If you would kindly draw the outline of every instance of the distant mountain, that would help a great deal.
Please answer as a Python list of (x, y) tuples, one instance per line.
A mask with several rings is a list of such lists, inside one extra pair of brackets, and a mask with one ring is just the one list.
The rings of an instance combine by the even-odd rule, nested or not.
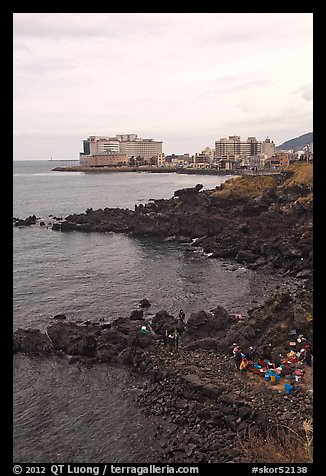
[(313, 132), (310, 132), (289, 140), (276, 147), (276, 151), (285, 150), (291, 150), (295, 151), (302, 150), (304, 146), (313, 142)]

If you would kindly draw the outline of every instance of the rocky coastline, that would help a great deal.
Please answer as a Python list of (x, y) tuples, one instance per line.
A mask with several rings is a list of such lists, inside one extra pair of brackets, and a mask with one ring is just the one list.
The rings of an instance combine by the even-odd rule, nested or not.
[[(242, 375), (235, 368), (232, 355), (233, 342), (239, 342), (244, 350), (255, 343), (262, 356), (266, 353), (266, 343), (271, 344), (272, 353), (279, 352), (285, 354), (289, 349), (289, 332), (295, 326), (298, 332), (311, 336), (311, 322), (305, 318), (308, 310), (287, 294), (277, 293), (267, 302), (249, 310), (245, 320), (239, 320), (220, 306), (210, 311), (202, 311), (190, 315), (182, 333), (179, 349), (170, 350), (163, 342), (164, 329), (171, 330), (181, 325), (177, 319), (164, 310), (158, 311), (150, 321), (142, 315), (142, 307), (130, 313), (130, 319), (120, 318), (110, 323), (104, 321), (79, 323), (68, 321), (63, 314), (56, 315), (45, 332), (35, 329), (18, 329), (14, 334), (13, 342), (14, 352), (22, 352), (34, 355), (55, 355), (67, 359), (71, 365), (90, 365), (111, 363), (127, 366), (148, 379), (148, 385), (136, 398), (145, 413), (158, 417), (157, 438), (162, 438), (162, 446), (156, 460), (161, 463), (192, 462), (244, 462), (238, 442), (248, 434), (265, 434), (283, 426), (299, 433), (305, 420), (312, 420), (313, 396), (311, 384), (296, 387), (295, 395), (285, 396), (282, 386), (274, 387), (261, 376)], [(144, 326), (151, 331), (143, 335), (140, 331)]]
[[(143, 304), (127, 318), (120, 318), (112, 322), (69, 322), (64, 315), (56, 315), (44, 334), (39, 329), (18, 329), (13, 336), (14, 352), (51, 355), (60, 355), (76, 365), (104, 364), (108, 362), (127, 366), (148, 378), (148, 386), (137, 398), (143, 408), (163, 421), (157, 432), (158, 439), (168, 423), (169, 441), (164, 438), (157, 462), (167, 463), (171, 462), (246, 462), (238, 440), (249, 434), (271, 434), (281, 427), (300, 433), (304, 421), (312, 421), (313, 394), (311, 385), (298, 385), (294, 395), (285, 395), (283, 390), (246, 373), (242, 375), (235, 369), (232, 354), (232, 345), (237, 342), (245, 352), (254, 344), (261, 355), (286, 354), (289, 350), (290, 331), (294, 328), (312, 342), (313, 336), (312, 302), (313, 298), (313, 263), (312, 182), (303, 179), (297, 169), (272, 177), (244, 177), (226, 182), (214, 190), (205, 191), (200, 184), (193, 188), (177, 190), (169, 200), (151, 200), (145, 205), (139, 205), (133, 210), (115, 208), (89, 209), (84, 213), (51, 220), (51, 227), (54, 231), (109, 232), (126, 233), (132, 236), (149, 236), (201, 248), (212, 258), (227, 258), (254, 270), (280, 275), (280, 290), (264, 303), (248, 310), (244, 320), (239, 320), (220, 305), (211, 310), (203, 310), (188, 317), (179, 350), (170, 353), (163, 341), (164, 329), (178, 326), (178, 320), (162, 309), (149, 320), (142, 313)], [(282, 291), (282, 276), (294, 276), (301, 284), (293, 294)], [(14, 226), (47, 225), (33, 216), (23, 220), (14, 217)], [(151, 331), (143, 336), (139, 331), (144, 324)]]
[[(86, 167), (79, 165), (75, 165), (73, 166), (60, 166), (56, 167), (51, 171), (62, 172), (72, 172), (95, 173), (112, 173), (127, 172), (144, 173), (142, 172), (151, 173), (172, 173), (196, 175), (218, 175), (222, 176), (229, 175), (233, 175), (252, 174), (252, 170), (241, 170), (213, 169), (212, 168), (198, 169), (177, 167), (159, 166), (161, 167), (153, 166), (110, 166)], [(262, 172), (265, 173), (278, 173), (272, 170), (269, 172)]]
[(312, 188), (310, 184), (297, 182), (291, 178), (296, 174), (290, 171), (277, 176), (265, 177), (243, 176), (244, 190), (239, 189), (237, 178), (229, 180), (214, 190), (205, 191), (200, 184), (192, 188), (176, 190), (172, 199), (151, 200), (145, 205), (136, 205), (134, 210), (116, 208), (88, 209), (82, 214), (69, 215), (63, 220), (52, 225), (52, 229), (58, 231), (107, 232), (124, 233), (134, 236), (153, 236), (172, 241), (189, 242), (196, 247), (200, 247), (213, 258), (229, 258), (251, 269), (259, 269), (278, 272), (304, 279), (308, 287), (312, 287), (313, 252), (312, 195)]

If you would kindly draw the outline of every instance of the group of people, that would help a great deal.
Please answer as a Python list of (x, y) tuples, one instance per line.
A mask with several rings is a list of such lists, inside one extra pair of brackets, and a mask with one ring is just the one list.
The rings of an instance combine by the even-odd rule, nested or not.
[(294, 342), (294, 336), (291, 332), (292, 342), (289, 343), (291, 350), (283, 356), (272, 352), (271, 344), (266, 344), (263, 355), (258, 352), (256, 347), (251, 346), (246, 354), (243, 353), (241, 347), (234, 343), (234, 347), (232, 351), (236, 368), (239, 372), (244, 372), (248, 369), (261, 374), (265, 373), (265, 377), (269, 379), (269, 374), (275, 376), (289, 378), (293, 377), (296, 382), (300, 382), (304, 371), (302, 367), (303, 364), (310, 366), (312, 365), (312, 344), (301, 334)]
[(183, 310), (181, 309), (178, 316), (178, 322), (177, 326), (173, 329), (171, 330), (165, 329), (164, 333), (163, 338), (164, 345), (168, 347), (168, 348), (171, 354), (173, 350), (173, 349), (178, 350), (179, 348), (179, 344), (181, 336), (182, 333), (185, 328), (185, 314)]
[(163, 340), (164, 344), (168, 346), (170, 353), (172, 353), (173, 349), (174, 349), (178, 350), (180, 338), (181, 336), (177, 329), (172, 330), (174, 331), (168, 332), (168, 330), (165, 330), (164, 338)]

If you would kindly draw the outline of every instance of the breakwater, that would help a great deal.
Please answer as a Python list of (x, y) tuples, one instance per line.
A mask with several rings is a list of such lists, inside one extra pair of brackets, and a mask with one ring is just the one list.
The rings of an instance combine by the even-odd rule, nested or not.
[(119, 167), (85, 167), (78, 165), (72, 166), (59, 166), (52, 169), (53, 171), (66, 172), (102, 173), (132, 172), (139, 173), (145, 172), (150, 173), (171, 173), (195, 175), (211, 175), (226, 176), (233, 175), (231, 176), (246, 175), (271, 175), (280, 174), (279, 170), (272, 169), (268, 170), (253, 171), (247, 169), (243, 170), (239, 169), (235, 170), (217, 169), (208, 168), (200, 169), (187, 168), (167, 167), (144, 166), (132, 167), (125, 166)]

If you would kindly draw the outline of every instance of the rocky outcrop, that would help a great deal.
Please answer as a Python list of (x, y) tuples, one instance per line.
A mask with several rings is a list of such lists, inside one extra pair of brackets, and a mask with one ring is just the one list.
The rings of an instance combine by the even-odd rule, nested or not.
[(138, 400), (146, 412), (156, 416), (169, 424), (169, 445), (164, 447), (161, 457), (162, 462), (189, 463), (200, 462), (204, 463), (241, 462), (242, 456), (239, 446), (239, 439), (248, 438), (248, 433), (253, 434), (260, 432), (262, 435), (273, 431), (279, 422), (302, 434), (302, 420), (312, 418), (312, 397), (300, 388), (291, 398), (275, 390), (265, 382), (253, 379), (246, 375), (240, 376), (234, 369), (232, 359), (212, 352), (192, 351), (183, 350), (180, 354), (171, 355), (162, 348), (156, 351), (155, 358), (148, 354), (134, 355), (133, 364), (137, 369), (141, 366), (146, 375), (151, 375), (151, 384)]
[(281, 273), (288, 273), (306, 281), (308, 286), (312, 287), (312, 202), (309, 198), (312, 192), (308, 186), (300, 185), (281, 187), (282, 183), (287, 177), (284, 173), (284, 177), (259, 195), (253, 198), (239, 193), (219, 194), (219, 190), (202, 190), (201, 183), (192, 188), (177, 190), (172, 198), (167, 200), (152, 200), (144, 205), (135, 206), (135, 210), (106, 208), (97, 210), (88, 209), (84, 214), (70, 215), (63, 221), (54, 225), (53, 230), (70, 231), (74, 230), (81, 231), (113, 232), (126, 233), (136, 236), (159, 236), (165, 239), (188, 242), (197, 237), (196, 246), (202, 246), (204, 253), (209, 253), (212, 258), (230, 258), (252, 269), (275, 270)]
[(151, 306), (150, 301), (145, 298), (143, 299), (139, 302), (139, 306), (142, 308), (147, 308)]
[(151, 325), (152, 329), (158, 334), (162, 336), (164, 335), (166, 330), (169, 333), (173, 331), (178, 325), (178, 321), (174, 316), (170, 315), (167, 311), (163, 310), (161, 310), (155, 314), (152, 320)]
[[(307, 286), (312, 288), (313, 250), (312, 197), (312, 186), (304, 183), (286, 183), (292, 172), (287, 172), (271, 179), (268, 187), (259, 193), (243, 193), (235, 187), (229, 192), (225, 194), (225, 183), (215, 190), (203, 190), (201, 183), (191, 188), (177, 190), (171, 199), (150, 200), (147, 204), (135, 206), (134, 211), (120, 208), (87, 209), (85, 213), (70, 215), (51, 224), (53, 230), (65, 232), (73, 231), (126, 233), (135, 236), (157, 236), (167, 240), (186, 242), (197, 239), (193, 246), (199, 246), (213, 258), (230, 258), (250, 268), (289, 274), (305, 281)], [(36, 218), (34, 214), (24, 220), (14, 218), (14, 226), (26, 226), (35, 223)], [(254, 182), (250, 186), (250, 181), (257, 178), (247, 176), (246, 185), (250, 192), (254, 192), (259, 183)]]
[(180, 189), (174, 192), (174, 196), (177, 197), (191, 197), (195, 194), (198, 194), (199, 191), (203, 189), (203, 185), (201, 184), (197, 184), (196, 186), (192, 188), (188, 188)]
[[(114, 362), (127, 365), (148, 377), (147, 389), (139, 395), (138, 401), (146, 413), (157, 417), (166, 424), (164, 430), (169, 432), (169, 446), (163, 446), (159, 459), (163, 463), (176, 462), (241, 462), (241, 454), (238, 448), (238, 439), (247, 437), (248, 431), (252, 434), (259, 431), (271, 433), (279, 422), (299, 433), (303, 419), (312, 417), (312, 393), (298, 387), (294, 396), (288, 397), (281, 391), (275, 389), (261, 376), (241, 375), (235, 368), (231, 351), (234, 342), (240, 343), (246, 352), (246, 346), (257, 345), (261, 351), (266, 343), (272, 343), (270, 350), (279, 352), (281, 347), (286, 351), (290, 330), (294, 324), (298, 324), (297, 331), (306, 329), (309, 322), (309, 295), (300, 299), (307, 304), (300, 308), (296, 301), (286, 293), (278, 293), (264, 304), (249, 310), (245, 319), (241, 322), (219, 305), (211, 311), (201, 311), (190, 315), (182, 334), (179, 349), (171, 351), (162, 338), (166, 329), (172, 330), (178, 326), (178, 320), (163, 309), (153, 316), (150, 324), (146, 319), (134, 320), (120, 317), (108, 324), (88, 322), (82, 325), (62, 319), (48, 326), (47, 333), (43, 334), (38, 330), (17, 330), (14, 334), (14, 350), (30, 353), (57, 353), (68, 357), (70, 363), (99, 363)], [(144, 326), (148, 331), (142, 332)]]
[[(129, 348), (151, 348), (157, 340), (163, 341), (163, 336), (175, 329), (182, 331), (182, 347), (190, 351), (201, 350), (213, 351), (223, 355), (230, 355), (234, 343), (240, 344), (245, 354), (253, 344), (263, 356), (274, 349), (284, 354), (290, 350), (289, 344), (291, 330), (295, 328), (297, 335), (302, 334), (311, 340), (313, 332), (312, 321), (312, 298), (309, 291), (303, 291), (293, 296), (288, 293), (278, 292), (263, 304), (248, 310), (246, 315), (241, 320), (219, 305), (210, 311), (201, 311), (191, 314), (185, 325), (172, 315), (163, 309), (152, 316), (151, 320), (142, 318), (143, 311), (139, 308), (140, 314), (132, 319), (118, 318), (109, 324), (95, 323), (88, 321), (83, 325), (63, 319), (56, 319), (55, 323), (47, 326), (47, 334), (43, 334), (38, 330), (27, 330), (19, 329), (14, 334), (14, 350), (26, 352), (47, 352), (62, 351), (66, 354), (92, 357), (96, 360), (103, 361), (115, 360), (122, 350)], [(149, 333), (143, 334), (138, 331), (145, 325)]]
[(20, 219), (15, 217), (13, 218), (13, 222), (14, 226), (18, 227), (22, 227), (29, 226), (36, 224), (37, 217), (34, 215), (28, 217), (25, 219)]
[(19, 328), (14, 334), (13, 339), (13, 352), (21, 352), (35, 354), (41, 354), (52, 353), (54, 350), (53, 344), (47, 335), (42, 333), (39, 329), (23, 329)]
[(96, 337), (101, 333), (99, 326), (81, 326), (73, 322), (59, 321), (47, 328), (47, 333), (53, 344), (54, 350), (60, 350), (69, 355), (95, 356), (97, 343)]

